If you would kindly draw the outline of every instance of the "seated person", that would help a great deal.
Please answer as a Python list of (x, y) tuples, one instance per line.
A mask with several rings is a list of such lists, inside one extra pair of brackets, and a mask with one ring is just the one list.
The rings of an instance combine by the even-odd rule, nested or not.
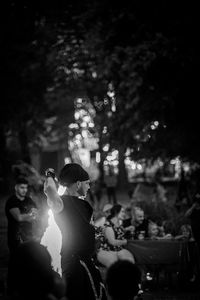
[(172, 235), (170, 234), (164, 234), (162, 231), (162, 235), (160, 235), (159, 228), (159, 227), (156, 223), (152, 222), (149, 222), (148, 227), (148, 238), (152, 240), (167, 239), (171, 239), (172, 237)]
[(191, 225), (189, 224), (184, 224), (182, 225), (181, 225), (179, 234), (174, 237), (175, 240), (183, 240), (192, 241), (194, 240), (192, 232)]
[(143, 209), (139, 207), (133, 207), (132, 214), (132, 224), (135, 228), (134, 238), (137, 239), (148, 238), (148, 225), (150, 221), (146, 218), (145, 218)]
[(109, 267), (106, 274), (106, 280), (105, 280), (108, 293), (110, 297), (109, 299), (114, 300), (133, 300), (138, 294), (141, 282), (141, 271), (136, 265), (129, 261), (125, 260), (121, 260), (116, 262)]
[(132, 254), (127, 250), (126, 251), (125, 246), (127, 243), (127, 239), (123, 238), (125, 233), (123, 226), (121, 224), (121, 220), (123, 220), (125, 212), (123, 207), (121, 205), (117, 204), (116, 203), (111, 210), (111, 214), (108, 219), (105, 225), (103, 233), (104, 238), (101, 242), (97, 250), (97, 259), (100, 263), (106, 267), (108, 267), (113, 263), (118, 260), (122, 259), (126, 259), (129, 260), (134, 263), (134, 259)]
[(175, 225), (173, 220), (167, 219), (169, 220), (165, 220), (162, 222), (162, 226), (165, 233), (165, 235), (171, 235), (169, 236), (174, 237), (176, 233), (176, 225)]
[(148, 238), (152, 240), (158, 239), (159, 235), (159, 229), (157, 224), (152, 222), (149, 222), (148, 227)]

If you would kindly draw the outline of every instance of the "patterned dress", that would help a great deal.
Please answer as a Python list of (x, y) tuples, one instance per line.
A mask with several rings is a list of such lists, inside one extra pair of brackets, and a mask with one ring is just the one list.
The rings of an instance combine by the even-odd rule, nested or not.
[(103, 229), (102, 227), (98, 235), (98, 238), (100, 242), (100, 246), (99, 246), (98, 250), (115, 251), (119, 251), (125, 247), (123, 246), (114, 246), (110, 244), (109, 243), (104, 234), (105, 230), (107, 227), (111, 227), (113, 229), (115, 237), (115, 239), (120, 240), (124, 240), (125, 236), (125, 234), (124, 230), (122, 226), (116, 226), (111, 220), (107, 220), (105, 224)]

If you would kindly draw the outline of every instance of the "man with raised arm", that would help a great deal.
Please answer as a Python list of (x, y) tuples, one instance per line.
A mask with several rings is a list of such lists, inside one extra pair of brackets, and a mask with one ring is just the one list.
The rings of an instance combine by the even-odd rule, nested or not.
[(66, 188), (64, 195), (60, 197), (57, 192), (57, 188), (54, 180), (51, 176), (48, 176), (44, 185), (44, 191), (47, 197), (47, 202), (49, 206), (53, 211), (55, 220), (61, 232), (62, 236), (61, 262), (62, 274), (66, 281), (66, 295), (70, 300), (86, 299), (95, 300), (106, 299), (106, 296), (100, 273), (94, 262), (93, 257), (95, 254), (95, 230), (91, 222), (93, 210), (90, 204), (85, 200), (87, 192), (90, 187), (90, 182), (88, 173), (78, 164), (74, 163), (64, 165), (60, 172), (59, 179), (59, 183)]

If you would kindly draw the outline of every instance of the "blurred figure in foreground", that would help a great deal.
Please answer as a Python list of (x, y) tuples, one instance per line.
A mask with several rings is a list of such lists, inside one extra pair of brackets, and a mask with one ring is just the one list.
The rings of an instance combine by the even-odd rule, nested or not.
[(51, 257), (49, 253), (46, 248), (38, 242), (30, 241), (23, 244), (19, 246), (15, 254), (14, 267), (15, 284), (14, 287), (14, 294), (11, 299), (12, 300), (53, 300), (64, 299), (65, 289), (66, 287), (64, 282), (58, 274), (52, 269), (51, 262)]
[(95, 229), (91, 222), (92, 218), (93, 210), (90, 204), (85, 199), (90, 186), (90, 181), (88, 173), (78, 164), (74, 163), (64, 165), (60, 172), (59, 178), (60, 184), (66, 188), (64, 194), (60, 197), (58, 193), (56, 184), (50, 172), (47, 172), (47, 176), (44, 187), (44, 191), (47, 196), (47, 203), (53, 212), (55, 220), (60, 230), (62, 237), (61, 262), (62, 275), (66, 281), (67, 288), (66, 291), (66, 297), (72, 300), (84, 299), (93, 300), (100, 299), (105, 300), (106, 298), (104, 287), (99, 269), (95, 266), (93, 257), (95, 254)]
[(140, 288), (141, 280), (141, 274), (140, 270), (136, 265), (129, 261), (125, 260), (121, 260), (116, 262), (109, 267), (107, 271), (106, 278), (106, 285), (110, 300), (131, 300), (136, 299), (135, 296), (137, 296)]

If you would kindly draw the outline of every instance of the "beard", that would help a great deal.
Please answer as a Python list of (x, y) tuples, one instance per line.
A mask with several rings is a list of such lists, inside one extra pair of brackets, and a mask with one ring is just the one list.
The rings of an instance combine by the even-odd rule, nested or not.
[(85, 198), (87, 195), (87, 191), (85, 191), (83, 187), (81, 186), (83, 185), (81, 185), (77, 192), (78, 192), (79, 196)]

